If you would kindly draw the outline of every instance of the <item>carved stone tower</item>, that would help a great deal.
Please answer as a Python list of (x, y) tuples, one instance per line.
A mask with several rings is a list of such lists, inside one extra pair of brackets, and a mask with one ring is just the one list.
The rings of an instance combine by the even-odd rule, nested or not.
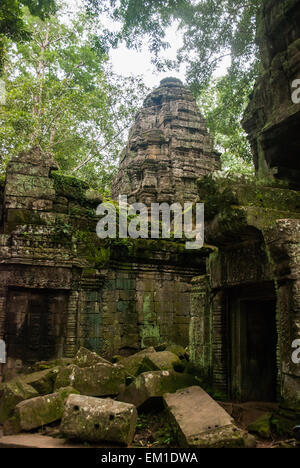
[(196, 182), (198, 178), (220, 168), (219, 155), (213, 148), (213, 141), (207, 130), (205, 121), (198, 109), (192, 93), (184, 86), (180, 80), (173, 78), (167, 78), (161, 81), (160, 86), (148, 95), (144, 102), (144, 106), (138, 113), (134, 124), (130, 131), (129, 138), (127, 145), (121, 154), (119, 170), (113, 184), (113, 195), (115, 199), (120, 194), (128, 196), (128, 202), (142, 202), (148, 205), (153, 202), (175, 202), (194, 201), (197, 197), (197, 189)]

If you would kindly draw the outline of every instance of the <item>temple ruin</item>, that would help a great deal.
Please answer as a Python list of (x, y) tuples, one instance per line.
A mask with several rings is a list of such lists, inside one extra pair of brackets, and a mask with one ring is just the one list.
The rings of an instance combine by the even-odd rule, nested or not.
[(213, 148), (212, 136), (207, 131), (206, 124), (198, 109), (193, 94), (176, 78), (165, 78), (160, 84), (145, 100), (143, 107), (138, 113), (134, 124), (130, 131), (127, 145), (121, 154), (118, 174), (113, 183), (113, 196), (127, 194), (129, 203), (140, 202), (149, 205), (154, 202), (192, 202), (198, 197), (197, 188), (197, 179), (215, 170), (220, 169), (219, 154)]
[(223, 177), (215, 173), (220, 167), (219, 154), (213, 148), (212, 140), (191, 93), (178, 79), (166, 78), (146, 99), (130, 132), (128, 143), (121, 156), (118, 173), (113, 184), (113, 198), (127, 194), (129, 203), (202, 201), (205, 205), (205, 246), (197, 252), (186, 250), (183, 243), (170, 240), (131, 239), (99, 240), (95, 231), (98, 219), (94, 211), (101, 200), (83, 181), (60, 175), (54, 161), (36, 148), (10, 161), (4, 186), (0, 186), (1, 222), (0, 247), (0, 337), (7, 345), (7, 363), (1, 367), (2, 378), (13, 376), (25, 363), (62, 357), (73, 357), (81, 345), (108, 358), (116, 354), (127, 356), (143, 348), (168, 343), (188, 347), (191, 362), (212, 385), (233, 401), (279, 401), (299, 413), (300, 395), (300, 366), (292, 361), (292, 342), (300, 337), (300, 256), (299, 127), (300, 106), (291, 102), (291, 82), (300, 75), (299, 10), (292, 1), (281, 15), (281, 1), (267, 0), (259, 18), (260, 34), (266, 42), (261, 45), (263, 73), (257, 84), (244, 117), (244, 125), (252, 145), (257, 175), (253, 180)]

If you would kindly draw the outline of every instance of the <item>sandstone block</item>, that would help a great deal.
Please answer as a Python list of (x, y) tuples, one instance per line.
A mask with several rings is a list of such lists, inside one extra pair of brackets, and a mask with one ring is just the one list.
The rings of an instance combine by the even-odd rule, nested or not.
[(61, 388), (58, 392), (49, 395), (39, 396), (22, 402), (17, 405), (15, 409), (15, 416), (19, 422), (20, 428), (22, 430), (28, 431), (51, 423), (61, 419), (64, 411), (64, 403), (70, 394), (74, 393), (78, 393), (73, 387)]
[(184, 374), (178, 373), (172, 370), (160, 371), (146, 372), (141, 374), (123, 391), (118, 396), (118, 400), (124, 402), (133, 404), (137, 407), (139, 407), (152, 398), (162, 397), (166, 393), (176, 392), (176, 390), (188, 387), (195, 384), (195, 380), (194, 377), (188, 374)]
[(181, 447), (204, 448), (243, 448), (251, 445), (251, 436), (249, 436), (235, 426), (230, 415), (200, 387), (196, 386), (192, 386), (164, 396), (164, 401), (169, 413), (171, 421), (175, 424), (178, 437), (178, 441)]
[(133, 405), (119, 402), (109, 399), (102, 399), (85, 396), (74, 395), (70, 395), (66, 403), (60, 429), (63, 436), (69, 439), (77, 439), (82, 441), (95, 442), (105, 441), (118, 443), (128, 445), (132, 441), (135, 430), (137, 418), (137, 413), (136, 409)]
[(63, 387), (71, 386), (80, 392), (81, 394), (91, 396), (110, 396), (117, 395), (120, 391), (125, 382), (125, 371), (123, 365), (100, 363), (89, 367), (80, 368), (74, 364), (66, 368), (61, 369), (58, 374), (55, 384), (55, 388), (56, 390)]

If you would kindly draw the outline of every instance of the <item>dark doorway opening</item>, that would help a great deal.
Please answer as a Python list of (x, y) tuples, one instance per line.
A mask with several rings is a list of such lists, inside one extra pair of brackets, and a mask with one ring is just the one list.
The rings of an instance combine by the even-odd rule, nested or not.
[(241, 301), (241, 391), (243, 400), (248, 401), (276, 401), (276, 396), (277, 369), (276, 366), (276, 305), (275, 301), (248, 301)]
[(230, 383), (232, 398), (239, 401), (276, 401), (277, 393), (277, 363), (276, 356), (277, 340), (276, 317), (276, 300), (272, 297), (257, 297), (246, 295), (243, 297), (235, 298), (231, 303), (231, 334), (232, 338), (231, 349), (231, 370)]
[(65, 333), (68, 295), (67, 291), (23, 289), (9, 289), (6, 314), (6, 339), (8, 355), (13, 358), (20, 359), (24, 362), (28, 363), (41, 360), (46, 360), (58, 357), (63, 355), (63, 348)]

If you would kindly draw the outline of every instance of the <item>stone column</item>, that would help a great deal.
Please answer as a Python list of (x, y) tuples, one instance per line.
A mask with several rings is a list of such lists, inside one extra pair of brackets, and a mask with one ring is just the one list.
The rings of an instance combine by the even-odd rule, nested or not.
[(225, 299), (223, 291), (219, 290), (214, 295), (212, 307), (213, 310), (212, 315), (212, 323), (213, 337), (212, 341), (213, 355), (213, 386), (217, 389), (227, 394), (228, 390), (228, 360), (227, 319)]
[(211, 377), (212, 371), (212, 340), (210, 292), (209, 277), (205, 275), (193, 278), (192, 282), (191, 303), (191, 317), (189, 331), (189, 349), (191, 361), (198, 367), (200, 368), (205, 377)]
[(0, 339), (4, 339), (5, 332), (5, 328), (6, 310), (6, 294), (7, 292), (6, 288), (0, 288)]
[(77, 348), (77, 325), (78, 319), (77, 321), (78, 311), (78, 305), (79, 291), (73, 291), (70, 293), (67, 313), (66, 334), (64, 349), (64, 357), (72, 357), (76, 354)]

